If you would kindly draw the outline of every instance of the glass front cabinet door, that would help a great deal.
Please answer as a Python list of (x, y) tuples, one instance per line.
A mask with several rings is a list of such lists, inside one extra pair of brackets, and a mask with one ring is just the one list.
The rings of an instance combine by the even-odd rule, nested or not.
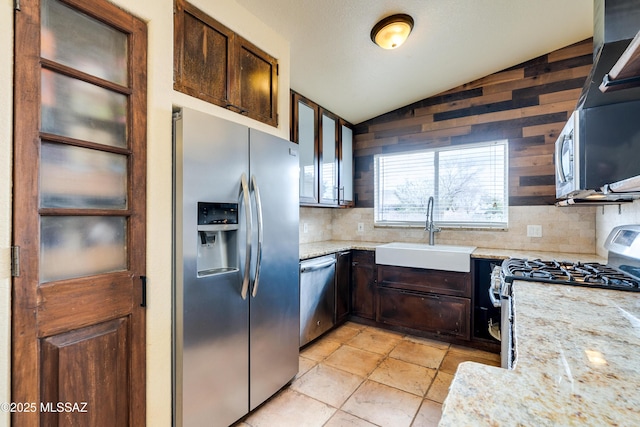
[(300, 204), (316, 204), (319, 202), (318, 193), (318, 133), (317, 128), (319, 107), (295, 93), (293, 99), (294, 116), (292, 132), (292, 141), (297, 142), (299, 146), (299, 164), (300, 170), (299, 174)]
[(342, 207), (354, 206), (353, 178), (353, 133), (352, 126), (344, 120), (297, 93), (292, 91), (292, 115), (291, 140), (299, 144), (300, 184), (300, 205), (305, 206)]
[(320, 203), (330, 205), (338, 205), (338, 127), (339, 119), (331, 113), (325, 110), (321, 110), (321, 117), (320, 138), (321, 142), (320, 163)]
[(340, 120), (340, 139), (339, 162), (340, 166), (339, 171), (339, 185), (338, 199), (340, 206), (353, 206), (354, 202), (353, 179), (354, 174), (353, 167), (353, 130), (344, 120)]

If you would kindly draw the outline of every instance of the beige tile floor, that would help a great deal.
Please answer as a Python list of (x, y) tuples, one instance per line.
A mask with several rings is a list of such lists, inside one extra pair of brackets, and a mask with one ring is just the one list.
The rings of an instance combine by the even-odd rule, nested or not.
[(341, 427), (345, 426), (370, 427), (436, 426), (441, 416), (441, 407), (458, 364), (464, 361), (473, 361), (496, 366), (500, 365), (499, 355), (478, 350), (392, 332), (351, 322), (347, 322), (303, 350), (300, 355), (300, 370), (293, 382), (234, 427), (297, 427), (308, 426)]

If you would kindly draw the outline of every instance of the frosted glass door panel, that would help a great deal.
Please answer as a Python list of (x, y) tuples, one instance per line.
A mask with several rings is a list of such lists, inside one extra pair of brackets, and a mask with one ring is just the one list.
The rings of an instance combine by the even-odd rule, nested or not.
[(43, 143), (41, 149), (40, 206), (44, 208), (126, 209), (127, 205), (127, 156), (67, 145), (48, 143)]
[(42, 57), (109, 81), (127, 86), (127, 35), (88, 16), (73, 10), (56, 0), (43, 0), (42, 9), (41, 53)]
[(336, 121), (328, 116), (322, 115), (322, 148), (321, 175), (321, 199), (328, 200), (337, 200), (336, 148)]
[(48, 70), (42, 70), (42, 131), (58, 135), (119, 147), (127, 147), (126, 135), (127, 99), (126, 96), (83, 81), (67, 77)]
[(341, 126), (341, 137), (342, 145), (341, 151), (342, 155), (341, 159), (342, 165), (341, 170), (340, 183), (342, 192), (341, 197), (341, 201), (346, 201), (348, 202), (353, 201), (353, 130), (345, 126)]
[(298, 104), (298, 139), (300, 156), (299, 160), (300, 164), (300, 197), (314, 198), (316, 182), (315, 171), (315, 111), (300, 101)]
[(41, 218), (41, 236), (40, 283), (111, 272), (126, 270), (127, 266), (126, 239), (126, 217), (90, 216), (49, 216)]

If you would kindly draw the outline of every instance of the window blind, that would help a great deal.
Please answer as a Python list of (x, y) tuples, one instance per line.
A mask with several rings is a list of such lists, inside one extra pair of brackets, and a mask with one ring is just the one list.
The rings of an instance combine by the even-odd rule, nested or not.
[(374, 155), (375, 192), (374, 205), (374, 214), (376, 225), (413, 225), (424, 224), (426, 217), (426, 209), (429, 197), (434, 196), (434, 221), (440, 226), (465, 227), (488, 227), (503, 228), (507, 226), (508, 216), (508, 191), (507, 186), (508, 164), (508, 144), (506, 140), (492, 142), (399, 153)]

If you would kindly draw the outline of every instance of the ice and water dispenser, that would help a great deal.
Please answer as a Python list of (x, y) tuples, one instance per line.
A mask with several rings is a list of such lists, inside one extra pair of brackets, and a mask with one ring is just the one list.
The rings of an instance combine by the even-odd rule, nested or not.
[(238, 203), (220, 203), (198, 202), (198, 224), (197, 228), (198, 234), (197, 267), (198, 277), (229, 272), (238, 271), (238, 255), (237, 236), (239, 227), (238, 220)]

